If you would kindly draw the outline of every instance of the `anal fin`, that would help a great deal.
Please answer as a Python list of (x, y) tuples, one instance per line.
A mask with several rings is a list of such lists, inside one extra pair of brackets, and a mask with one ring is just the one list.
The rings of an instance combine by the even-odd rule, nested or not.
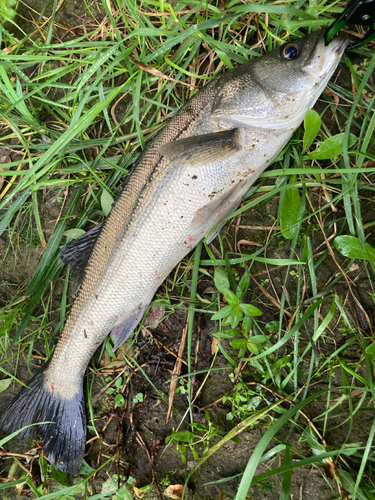
[(111, 336), (114, 342), (114, 350), (116, 350), (130, 337), (141, 320), (149, 304), (140, 308), (135, 314), (118, 325), (114, 327), (111, 333)]
[(224, 225), (225, 225), (226, 221), (223, 221), (206, 237), (206, 243), (209, 244), (217, 237)]

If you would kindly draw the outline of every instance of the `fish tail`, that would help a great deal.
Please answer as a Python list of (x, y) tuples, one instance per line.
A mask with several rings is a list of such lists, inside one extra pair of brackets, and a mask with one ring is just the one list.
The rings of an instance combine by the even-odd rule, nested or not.
[(46, 367), (43, 367), (28, 383), (27, 387), (23, 387), (2, 415), (0, 421), (0, 428), (7, 432), (14, 432), (28, 425), (43, 422), (52, 422), (39, 425), (35, 425), (21, 431), (17, 436), (21, 438), (31, 437), (40, 439), (46, 455), (55, 468), (74, 475), (78, 475), (82, 462), (86, 439), (86, 424), (84, 400), (82, 388), (69, 398), (63, 398), (55, 391), (48, 391), (44, 383), (44, 372)]

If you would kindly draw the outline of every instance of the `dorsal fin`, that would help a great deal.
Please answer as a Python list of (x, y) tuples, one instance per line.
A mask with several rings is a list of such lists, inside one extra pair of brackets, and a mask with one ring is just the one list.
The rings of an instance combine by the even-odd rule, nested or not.
[(61, 260), (67, 265), (71, 267), (72, 274), (77, 285), (77, 292), (80, 287), (84, 276), (85, 269), (93, 249), (104, 223), (104, 221), (99, 224), (77, 239), (69, 243), (62, 248), (59, 255)]

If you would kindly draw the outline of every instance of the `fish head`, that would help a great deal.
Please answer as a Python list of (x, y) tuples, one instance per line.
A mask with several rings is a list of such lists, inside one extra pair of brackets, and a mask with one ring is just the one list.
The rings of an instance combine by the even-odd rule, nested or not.
[(265, 56), (256, 59), (225, 74), (218, 83), (218, 91), (211, 110), (210, 118), (218, 123), (219, 127), (226, 128), (237, 126), (277, 130), (295, 130), (302, 121), (305, 114), (316, 102), (336, 68), (348, 43), (347, 37), (339, 35), (326, 47), (324, 39), (324, 32), (316, 32), (297, 41), (282, 45)]

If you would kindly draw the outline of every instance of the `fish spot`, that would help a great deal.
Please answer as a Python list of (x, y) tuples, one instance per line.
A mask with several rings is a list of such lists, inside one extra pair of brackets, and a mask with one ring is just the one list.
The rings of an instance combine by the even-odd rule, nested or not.
[(196, 180), (197, 178), (196, 174), (195, 176), (194, 174), (192, 177), (193, 180)]
[(98, 295), (96, 293), (95, 295), (95, 299), (98, 299)]

